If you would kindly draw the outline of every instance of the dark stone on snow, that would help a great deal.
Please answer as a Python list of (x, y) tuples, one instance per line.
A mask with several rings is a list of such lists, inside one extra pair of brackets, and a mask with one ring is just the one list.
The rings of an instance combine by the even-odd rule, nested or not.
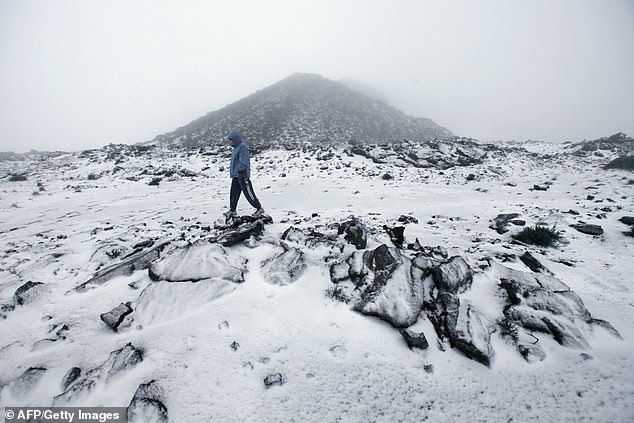
[(74, 288), (74, 291), (83, 292), (95, 285), (101, 285), (113, 278), (119, 276), (130, 276), (134, 271), (147, 269), (153, 261), (159, 258), (160, 253), (171, 240), (168, 240), (157, 245), (148, 250), (142, 250), (124, 259), (120, 262), (107, 267), (95, 273), (92, 278)]
[(616, 158), (604, 166), (605, 169), (618, 169), (625, 170), (634, 171), (634, 156), (622, 156)]
[(569, 225), (574, 228), (580, 232), (590, 235), (600, 235), (604, 232), (601, 226), (597, 225), (589, 224), (571, 224), (573, 225)]
[(468, 176), (467, 174), (466, 180), (468, 181), (472, 181), (476, 179), (476, 175), (474, 174), (469, 174)]
[(253, 236), (257, 237), (262, 235), (264, 231), (264, 220), (254, 220), (254, 221), (243, 223), (234, 229), (224, 233), (218, 237), (217, 242), (225, 247), (235, 245), (244, 241)]
[(634, 225), (634, 216), (624, 216), (620, 218), (619, 221), (627, 225)]
[(29, 291), (33, 288), (39, 285), (44, 285), (40, 282), (36, 282), (28, 281), (17, 289), (14, 294), (13, 298), (15, 305), (22, 305), (26, 303), (30, 302), (30, 295)]
[(353, 217), (348, 221), (338, 225), (338, 231), (339, 235), (344, 234), (344, 239), (350, 243), (356, 246), (357, 249), (365, 249), (367, 246), (367, 230), (365, 226), (355, 217)]
[(543, 187), (539, 185), (534, 185), (533, 188), (533, 190), (540, 191), (546, 191), (550, 188), (547, 186)]
[(405, 226), (399, 226), (391, 228), (386, 225), (382, 226), (386, 231), (390, 237), (391, 241), (398, 247), (402, 247), (404, 240), (404, 234)]
[(454, 256), (446, 262), (432, 269), (432, 273), (436, 287), (441, 291), (448, 292), (454, 294), (465, 291), (471, 286), (473, 275), (473, 271), (464, 259), (460, 256)]
[(63, 390), (66, 390), (81, 374), (81, 369), (78, 367), (72, 367), (63, 377), (61, 385)]
[(143, 361), (143, 352), (135, 347), (130, 342), (122, 348), (111, 352), (109, 358), (104, 363), (99, 366), (89, 370), (75, 380), (62, 394), (58, 395), (54, 398), (54, 405), (60, 402), (65, 403), (70, 402), (95, 388), (100, 382), (108, 382), (110, 379), (131, 368)]
[(429, 346), (428, 342), (423, 332), (418, 333), (412, 331), (408, 329), (400, 329), (399, 332), (402, 335), (410, 349), (414, 348), (425, 349)]
[(9, 178), (8, 179), (10, 182), (25, 181), (27, 180), (27, 176), (24, 174), (10, 174)]
[(147, 184), (150, 186), (158, 186), (162, 180), (163, 179), (159, 177), (155, 177)]
[(525, 226), (526, 222), (525, 220), (517, 219), (513, 219), (515, 220), (511, 220), (510, 223), (517, 226)]
[(499, 234), (503, 234), (509, 231), (508, 226), (510, 221), (515, 219), (521, 215), (517, 213), (511, 213), (509, 214), (499, 214), (495, 219), (494, 217), (493, 223), (489, 228), (496, 230)]
[(157, 381), (153, 380), (145, 384), (140, 384), (135, 393), (127, 409), (127, 418), (129, 423), (144, 423), (148, 422), (157, 423), (168, 423), (168, 411), (163, 401), (164, 394)]
[(406, 224), (412, 223), (414, 224), (418, 224), (418, 219), (412, 216), (405, 215), (401, 215), (398, 219), (399, 222)]
[(534, 272), (541, 273), (546, 273), (551, 274), (553, 273), (540, 263), (530, 252), (526, 251), (523, 255), (519, 257), (522, 262)]
[(532, 363), (544, 360), (546, 355), (542, 348), (535, 344), (518, 344), (518, 350), (522, 356), (527, 362)]
[(113, 309), (109, 312), (100, 315), (101, 320), (109, 326), (113, 331), (117, 332), (117, 329), (123, 321), (125, 317), (133, 312), (132, 308), (127, 304), (122, 303)]
[(589, 200), (590, 201), (595, 199), (595, 196), (591, 195), (587, 195), (586, 200)]
[(150, 247), (155, 244), (153, 239), (147, 239), (136, 243), (133, 247), (133, 249), (142, 249), (148, 247)]
[(265, 377), (264, 382), (265, 387), (269, 388), (270, 387), (274, 385), (282, 385), (284, 382), (283, 376), (279, 373), (275, 373), (277, 374), (272, 374)]

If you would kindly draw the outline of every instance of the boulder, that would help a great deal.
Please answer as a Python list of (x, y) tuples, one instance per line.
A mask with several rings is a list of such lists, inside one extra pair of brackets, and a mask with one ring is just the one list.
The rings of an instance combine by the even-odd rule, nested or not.
[(252, 236), (257, 237), (262, 235), (264, 231), (264, 221), (260, 219), (253, 221), (249, 221), (223, 233), (216, 239), (218, 243), (226, 247), (238, 244), (252, 237)]
[(147, 383), (139, 385), (127, 409), (127, 418), (129, 423), (168, 423), (168, 412), (167, 408), (164, 404), (164, 394), (161, 388), (155, 379)]
[(15, 305), (23, 305), (32, 302), (35, 298), (37, 296), (38, 286), (43, 286), (42, 282), (36, 282), (28, 281), (17, 289), (14, 294), (13, 298)]
[(72, 382), (64, 392), (54, 398), (54, 403), (68, 403), (85, 394), (93, 389), (101, 383), (106, 383), (111, 379), (123, 372), (135, 366), (139, 363), (143, 361), (143, 352), (135, 347), (130, 342), (122, 348), (111, 352), (109, 358), (99, 366), (89, 370)]
[(519, 257), (522, 262), (531, 270), (534, 272), (551, 274), (553, 273), (540, 263), (530, 252), (526, 251), (523, 255)]
[(465, 291), (471, 287), (473, 276), (473, 271), (464, 259), (460, 256), (454, 256), (446, 262), (439, 265), (431, 270), (436, 287), (441, 291), (448, 292), (454, 294)]
[(284, 383), (284, 379), (282, 375), (283, 374), (277, 373), (275, 374), (271, 374), (265, 377), (264, 382), (265, 387), (268, 388), (274, 385), (281, 385)]
[(232, 282), (240, 283), (244, 281), (244, 273), (246, 269), (246, 259), (227, 254), (226, 250), (220, 245), (211, 243), (206, 240), (202, 239), (189, 246), (177, 249), (153, 263), (148, 269), (149, 278), (155, 281), (163, 280), (171, 282), (180, 282), (187, 281), (194, 282), (211, 278), (220, 278)]
[(282, 242), (283, 252), (262, 262), (261, 267), (264, 277), (268, 282), (277, 285), (287, 285), (298, 279), (307, 267), (305, 260), (304, 253), (296, 247), (290, 247)]
[(620, 218), (619, 221), (627, 225), (634, 225), (634, 216), (624, 216)]
[(422, 349), (426, 349), (429, 345), (427, 340), (423, 332), (415, 332), (411, 330), (407, 329), (400, 329), (399, 332), (403, 337), (407, 344), (410, 349), (417, 348)]
[(130, 314), (133, 311), (129, 304), (122, 303), (106, 313), (100, 314), (100, 319), (110, 327), (113, 331), (117, 332), (118, 327), (122, 323), (126, 316)]
[(514, 220), (521, 215), (517, 213), (510, 213), (508, 214), (500, 214), (493, 219), (493, 222), (490, 228), (496, 230), (499, 234), (503, 234), (509, 231), (508, 226), (511, 220)]
[(382, 226), (389, 236), (394, 245), (398, 247), (402, 247), (404, 240), (404, 234), (405, 226), (388, 227), (387, 225)]
[(71, 369), (67, 371), (62, 380), (61, 385), (63, 390), (65, 390), (76, 380), (80, 377), (81, 373), (81, 369), (78, 367), (72, 367)]
[(418, 224), (418, 219), (412, 216), (405, 215), (401, 215), (398, 219), (398, 221), (402, 223), (407, 224), (413, 223), (414, 224)]
[(29, 367), (18, 377), (1, 388), (3, 394), (2, 397), (6, 399), (7, 396), (15, 399), (20, 399), (26, 396), (35, 389), (47, 371), (47, 369), (42, 367)]
[(363, 223), (353, 216), (351, 219), (345, 222), (338, 225), (338, 231), (339, 235), (344, 234), (344, 239), (351, 244), (352, 244), (359, 250), (367, 248), (367, 229)]
[(424, 296), (423, 282), (421, 278), (412, 278), (410, 261), (401, 256), (398, 249), (388, 247), (383, 244), (369, 254), (364, 255), (364, 275), (360, 280), (361, 293), (354, 305), (355, 310), (368, 315), (376, 316), (398, 328), (410, 326), (415, 323), (423, 306)]
[(162, 250), (171, 242), (171, 239), (164, 241), (149, 249), (139, 251), (125, 258), (121, 261), (105, 268), (97, 272), (87, 281), (74, 288), (75, 292), (84, 292), (98, 285), (101, 285), (115, 277), (122, 276), (130, 276), (134, 271), (143, 270), (149, 268), (152, 262), (158, 259)]
[(572, 224), (571, 227), (582, 233), (590, 235), (600, 235), (604, 232), (601, 226), (592, 224)]

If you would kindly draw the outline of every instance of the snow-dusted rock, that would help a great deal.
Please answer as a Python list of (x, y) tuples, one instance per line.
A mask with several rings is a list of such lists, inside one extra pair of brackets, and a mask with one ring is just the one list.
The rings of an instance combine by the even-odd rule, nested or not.
[(116, 332), (119, 326), (123, 321), (127, 315), (129, 315), (133, 311), (131, 307), (127, 304), (122, 303), (108, 312), (100, 315), (101, 320), (109, 326), (112, 330)]
[(40, 282), (36, 282), (28, 281), (16, 290), (13, 296), (14, 303), (17, 305), (22, 305), (27, 304), (35, 300), (38, 295), (38, 291), (42, 288), (44, 284)]
[(407, 344), (410, 349), (414, 348), (425, 349), (429, 346), (428, 342), (423, 332), (415, 332), (411, 330), (407, 329), (400, 329), (399, 332), (403, 337)]
[(39, 383), (44, 375), (47, 371), (47, 369), (42, 367), (28, 367), (20, 376), (1, 387), (0, 393), (1, 393), (6, 402), (6, 398), (20, 399), (32, 391)]
[(600, 235), (604, 232), (601, 226), (600, 225), (588, 224), (572, 224), (571, 227), (582, 233), (590, 235)]
[(389, 236), (394, 245), (398, 247), (402, 247), (404, 240), (404, 234), (405, 226), (400, 226), (390, 227), (386, 225), (382, 226)]
[(361, 283), (363, 290), (359, 298), (354, 305), (354, 309), (364, 314), (376, 316), (386, 321), (396, 327), (406, 327), (415, 323), (422, 308), (423, 304), (424, 291), (422, 279), (418, 278), (413, 279), (409, 260), (403, 257), (397, 249), (388, 247), (383, 244), (368, 254), (364, 254), (364, 265), (366, 272)]
[(542, 348), (536, 344), (524, 344), (520, 343), (517, 347), (519, 352), (526, 361), (530, 363), (534, 363), (539, 361), (543, 361), (545, 359), (546, 355)]
[(157, 381), (153, 380), (147, 383), (139, 385), (127, 409), (127, 418), (129, 423), (168, 423), (168, 412), (167, 408), (164, 404), (164, 394)]
[(271, 374), (265, 377), (264, 382), (265, 387), (269, 388), (270, 387), (274, 385), (281, 385), (284, 383), (284, 379), (281, 373), (277, 373), (275, 374)]
[(261, 267), (264, 277), (268, 282), (277, 285), (287, 285), (295, 281), (307, 267), (303, 252), (297, 248), (286, 245), (282, 242), (283, 252), (262, 262)]
[(464, 300), (459, 300), (457, 296), (448, 294), (452, 300), (445, 303), (447, 311), (445, 323), (447, 332), (451, 345), (457, 348), (470, 358), (471, 358), (489, 367), (493, 355), (493, 351), (490, 341), (490, 336), (494, 329), (493, 323), (473, 305), (470, 301)]
[(113, 264), (95, 273), (92, 278), (74, 288), (76, 292), (83, 292), (94, 287), (105, 283), (114, 277), (131, 275), (134, 271), (147, 269), (152, 263), (159, 258), (160, 253), (171, 240), (166, 240), (149, 249), (145, 249), (135, 253), (125, 258), (121, 261)]
[(496, 230), (499, 234), (503, 234), (509, 231), (508, 226), (510, 222), (521, 215), (517, 213), (509, 213), (507, 214), (500, 214), (495, 217), (492, 224), (489, 228)]
[(523, 255), (519, 257), (520, 259), (528, 268), (534, 272), (551, 274), (553, 273), (549, 270), (530, 253), (531, 252), (526, 251)]
[(235, 228), (228, 230), (220, 235), (217, 239), (217, 242), (223, 246), (228, 247), (242, 242), (254, 236), (255, 237), (262, 235), (264, 231), (264, 223), (262, 219), (241, 224)]
[(217, 244), (213, 244), (204, 239), (196, 242), (190, 246), (177, 249), (152, 264), (148, 271), (150, 279), (157, 281), (162, 280), (174, 282), (190, 281), (194, 282), (211, 278), (219, 278), (238, 283), (243, 282), (246, 260), (243, 258), (228, 254), (224, 248)]
[(61, 384), (62, 388), (64, 391), (76, 380), (80, 377), (81, 373), (81, 369), (78, 367), (73, 367), (67, 371), (62, 380)]
[(356, 246), (356, 248), (360, 250), (366, 248), (367, 244), (367, 228), (360, 220), (353, 216), (349, 220), (338, 225), (338, 231), (339, 235), (344, 235), (344, 239), (348, 242)]
[(441, 291), (449, 292), (455, 294), (466, 290), (471, 287), (473, 276), (473, 271), (463, 257), (459, 256), (454, 256), (447, 261), (433, 268), (432, 273), (437, 288)]
[(70, 384), (66, 390), (61, 394), (55, 397), (55, 404), (70, 402), (93, 389), (99, 384), (106, 383), (112, 378), (143, 361), (143, 352), (135, 347), (130, 342), (122, 348), (111, 352), (109, 358), (104, 363), (99, 366), (89, 370)]

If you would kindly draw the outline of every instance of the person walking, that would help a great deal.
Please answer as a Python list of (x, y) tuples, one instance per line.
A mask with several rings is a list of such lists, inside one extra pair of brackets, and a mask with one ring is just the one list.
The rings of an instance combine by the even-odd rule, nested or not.
[(250, 205), (256, 209), (252, 216), (257, 217), (264, 215), (264, 209), (255, 194), (250, 179), (250, 154), (248, 145), (244, 142), (239, 134), (236, 130), (232, 130), (228, 135), (228, 139), (233, 148), (230, 164), (230, 176), (232, 180), (230, 192), (230, 210), (224, 214), (227, 223), (236, 217), (237, 205), (241, 194), (243, 192)]

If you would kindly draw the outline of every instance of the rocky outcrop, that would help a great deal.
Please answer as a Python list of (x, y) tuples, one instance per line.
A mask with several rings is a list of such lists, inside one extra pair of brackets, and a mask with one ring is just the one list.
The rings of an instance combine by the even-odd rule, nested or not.
[(130, 314), (133, 311), (129, 304), (122, 303), (110, 311), (106, 313), (100, 314), (100, 319), (110, 327), (113, 331), (117, 332), (118, 327), (122, 323), (126, 316)]
[(447, 261), (433, 268), (432, 273), (436, 287), (442, 292), (446, 292), (454, 294), (465, 291), (471, 287), (473, 276), (473, 272), (462, 256), (454, 256)]
[(153, 380), (147, 383), (139, 385), (127, 409), (127, 418), (129, 423), (168, 423), (168, 410), (164, 403), (164, 394), (157, 381)]
[(90, 391), (100, 384), (107, 382), (121, 373), (135, 366), (143, 361), (143, 352), (129, 343), (121, 349), (111, 352), (109, 358), (104, 363), (99, 366), (89, 370), (72, 382), (63, 393), (55, 397), (55, 404), (66, 403), (70, 402)]
[(13, 299), (15, 305), (23, 305), (31, 302), (37, 297), (38, 287), (43, 287), (44, 284), (40, 282), (36, 282), (28, 281), (17, 289), (14, 294)]
[(276, 285), (287, 285), (298, 279), (307, 267), (305, 260), (304, 253), (297, 248), (288, 246), (284, 243), (280, 243), (284, 251), (262, 262), (261, 267), (264, 277), (269, 283)]
[(344, 235), (344, 239), (351, 244), (353, 244), (357, 249), (361, 250), (367, 248), (367, 229), (365, 225), (359, 220), (353, 216), (347, 221), (338, 225), (338, 235)]
[(226, 250), (218, 244), (214, 244), (202, 239), (189, 246), (173, 250), (152, 264), (148, 270), (149, 277), (154, 281), (182, 282), (186, 281), (195, 282), (206, 279), (218, 278), (237, 283), (243, 282), (246, 263), (244, 258), (228, 254)]

